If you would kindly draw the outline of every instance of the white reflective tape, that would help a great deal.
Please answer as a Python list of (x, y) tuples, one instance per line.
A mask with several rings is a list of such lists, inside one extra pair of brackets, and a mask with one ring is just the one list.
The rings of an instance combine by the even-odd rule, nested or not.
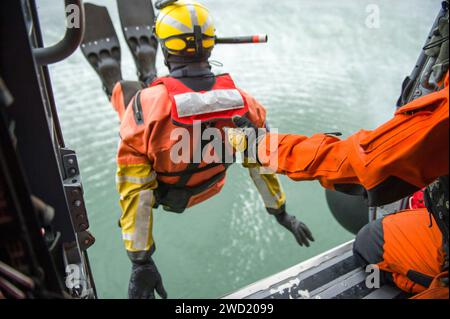
[(235, 89), (225, 90), (214, 90), (203, 93), (187, 93), (176, 95), (174, 97), (179, 118), (180, 117), (185, 117), (195, 115), (211, 113), (235, 109), (240, 109), (244, 107), (244, 101), (242, 96), (238, 90)]
[(211, 17), (212, 16), (208, 15), (206, 22), (203, 24), (201, 28), (202, 28), (202, 33), (205, 33), (210, 26), (211, 26), (213, 22)]
[(197, 13), (194, 5), (188, 5), (187, 7), (190, 13), (191, 20), (192, 24), (193, 27), (199, 24), (198, 21)]
[(148, 244), (151, 222), (151, 217), (153, 198), (153, 190), (146, 190), (139, 193), (139, 199), (138, 206), (136, 214), (135, 223), (135, 230), (133, 236), (133, 240), (132, 244), (134, 249), (139, 250), (145, 250)]
[(193, 28), (190, 28), (177, 20), (168, 15), (166, 15), (161, 21), (161, 23), (164, 23), (171, 26), (172, 27), (178, 29), (180, 32), (185, 33), (193, 33)]
[(154, 172), (152, 172), (149, 176), (145, 177), (138, 177), (122, 175), (116, 175), (116, 183), (119, 184), (129, 182), (129, 183), (138, 184), (147, 184), (152, 182), (156, 180), (156, 173)]
[(125, 240), (132, 241), (133, 239), (133, 235), (128, 233), (122, 233), (122, 239)]

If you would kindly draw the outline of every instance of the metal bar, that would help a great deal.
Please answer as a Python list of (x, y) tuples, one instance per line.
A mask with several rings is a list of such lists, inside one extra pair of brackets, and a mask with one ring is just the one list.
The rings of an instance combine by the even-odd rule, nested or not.
[(33, 53), (37, 64), (42, 65), (49, 65), (64, 60), (77, 50), (83, 39), (85, 18), (82, 0), (65, 0), (66, 15), (69, 17), (69, 13), (67, 10), (68, 6), (77, 6), (79, 11), (79, 27), (66, 28), (66, 32), (64, 38), (60, 41), (52, 46), (48, 47), (34, 48)]
[[(50, 130), (54, 130), (57, 142), (60, 148), (65, 148), (65, 143), (61, 126), (59, 120), (54, 97), (51, 80), (48, 68), (45, 64), (40, 69), (42, 73), (41, 77), (43, 81), (41, 88), (41, 94), (46, 95), (45, 99), (43, 100), (49, 110), (51, 117), (48, 121), (53, 124), (49, 126)], [(30, 15), (32, 20), (31, 23), (33, 27), (34, 32), (30, 35), (31, 37), (32, 45), (40, 47), (43, 46), (43, 42), (39, 19), (37, 11), (36, 4), (34, 0), (29, 2)]]
[(251, 296), (263, 291), (273, 289), (278, 289), (275, 287), (290, 278), (296, 278), (299, 274), (320, 266), (324, 263), (336, 257), (343, 257), (347, 253), (351, 253), (353, 245), (353, 240), (352, 240), (323, 253), (309, 259), (290, 268), (243, 288), (238, 291), (222, 297), (224, 299), (235, 299), (254, 298)]
[[(429, 65), (428, 61), (432, 58), (426, 55), (423, 48), (411, 73), (407, 78), (408, 81), (402, 89), (401, 95), (397, 104), (397, 108), (401, 107), (415, 99), (419, 97), (427, 94), (433, 91), (433, 90), (428, 89), (422, 85), (421, 81), (423, 81), (424, 69)], [(448, 11), (448, 2), (442, 2), (442, 7), (437, 16), (433, 24), (425, 42), (424, 47), (425, 48), (433, 37), (433, 33), (435, 29), (438, 25), (440, 19), (445, 16)], [(428, 77), (426, 80), (428, 81)]]
[(253, 35), (251, 36), (239, 36), (235, 37), (217, 38), (215, 39), (215, 43), (218, 44), (241, 44), (262, 43), (267, 43), (268, 41), (268, 36), (266, 35)]

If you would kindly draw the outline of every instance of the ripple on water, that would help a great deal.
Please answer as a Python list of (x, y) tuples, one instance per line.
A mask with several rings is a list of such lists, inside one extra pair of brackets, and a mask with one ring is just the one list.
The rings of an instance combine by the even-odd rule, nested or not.
[[(268, 0), (202, 0), (210, 9), (215, 18), (218, 34), (222, 36), (269, 33), (269, 43), (262, 45), (236, 46), (216, 46), (212, 58), (223, 63), (224, 68), (214, 68), (219, 72), (230, 72), (238, 85), (258, 99), (268, 110), (268, 116), (271, 126), (285, 132), (312, 134), (318, 131), (341, 131), (347, 135), (359, 128), (372, 128), (390, 116), (403, 78), (410, 71), (438, 8), (441, 0), (426, 1), (416, 0), (372, 0), (382, 9), (382, 23), (380, 29), (370, 30), (364, 26), (366, 2), (358, 0), (339, 1), (333, 0), (285, 0), (276, 2)], [(186, 234), (185, 242), (178, 242), (173, 219), (156, 219), (155, 229), (164, 240), (158, 239), (165, 250), (159, 252), (156, 258), (160, 269), (164, 274), (171, 297), (216, 297), (289, 266), (312, 254), (322, 252), (325, 248), (324, 237), (337, 244), (350, 237), (340, 228), (334, 229), (332, 239), (328, 227), (319, 228), (316, 233), (317, 242), (306, 252), (292, 244), (292, 238), (267, 216), (260, 199), (246, 172), (242, 170), (228, 179), (226, 188), (217, 199), (190, 210), (192, 214), (209, 210), (216, 212), (207, 219), (180, 217), (185, 224), (177, 224), (178, 229), (196, 229)], [(91, 224), (98, 239), (90, 254), (100, 296), (125, 297), (130, 264), (124, 255), (119, 232), (116, 225), (119, 209), (114, 182), (115, 158), (118, 136), (118, 120), (102, 91), (95, 72), (91, 69), (78, 51), (68, 60), (50, 67), (55, 96), (66, 144), (78, 152)], [(62, 9), (49, 0), (39, 0), (46, 45), (56, 42), (63, 33), (63, 19), (57, 20)], [(321, 212), (311, 203), (318, 198), (305, 198), (303, 203), (295, 191), (306, 184), (294, 184), (286, 180), (289, 207), (300, 207), (314, 215), (305, 217), (318, 224), (333, 222), (325, 207)], [(126, 79), (136, 78), (132, 59), (120, 34), (122, 46), (123, 73)], [(96, 4), (107, 5), (115, 24), (119, 26), (115, 0), (93, 0)], [(157, 61), (161, 74), (167, 74), (160, 54)], [(278, 252), (282, 260), (271, 257)], [(211, 232), (211, 225), (221, 225)], [(205, 240), (198, 240), (201, 231)]]

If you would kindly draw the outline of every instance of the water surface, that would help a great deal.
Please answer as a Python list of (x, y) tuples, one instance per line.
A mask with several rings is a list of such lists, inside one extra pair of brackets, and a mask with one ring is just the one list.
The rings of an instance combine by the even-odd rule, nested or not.
[[(239, 86), (256, 97), (267, 108), (270, 124), (283, 132), (310, 134), (317, 132), (341, 131), (346, 136), (362, 128), (373, 129), (392, 115), (403, 78), (410, 73), (438, 10), (440, 1), (382, 0), (286, 0), (280, 1), (258, 0), (203, 0), (215, 18), (217, 34), (225, 36), (265, 33), (269, 34), (269, 44), (263, 45), (220, 46), (214, 50), (213, 58), (223, 64), (216, 72), (230, 72)], [(300, 248), (292, 236), (283, 229), (267, 214), (246, 170), (236, 165), (230, 169), (225, 188), (219, 195), (181, 215), (155, 211), (154, 232), (157, 248), (154, 258), (163, 276), (170, 298), (216, 298), (289, 267), (354, 237), (335, 222), (326, 206), (323, 188), (316, 182), (296, 183), (282, 176), (282, 182), (287, 195), (288, 212), (303, 220), (313, 231), (316, 241), (310, 248)], [(114, 182), (116, 149), (118, 141), (118, 120), (102, 91), (95, 73), (78, 52), (67, 60), (51, 67), (51, 75), (61, 122), (67, 145), (76, 150), (79, 158), (92, 231), (98, 241), (89, 251), (99, 295), (103, 298), (126, 298), (130, 265), (122, 245), (120, 231), (116, 224), (120, 211)], [(45, 42), (51, 44), (63, 35), (63, 8), (53, 0), (38, 0)], [(380, 10), (380, 27), (372, 30), (366, 26), (366, 7), (374, 3)], [(121, 34), (122, 45), (124, 78), (136, 79), (134, 65)], [(118, 32), (120, 27), (114, 0), (91, 1), (108, 6)], [(158, 68), (161, 75), (167, 72), (159, 55)]]

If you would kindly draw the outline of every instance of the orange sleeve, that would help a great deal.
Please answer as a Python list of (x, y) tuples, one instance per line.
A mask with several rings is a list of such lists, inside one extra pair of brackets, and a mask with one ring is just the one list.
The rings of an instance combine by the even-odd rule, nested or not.
[(238, 89), (239, 91), (245, 99), (248, 105), (249, 109), (248, 113), (246, 116), (248, 119), (258, 127), (262, 127), (261, 128), (266, 126), (266, 111), (264, 107), (252, 96), (246, 92), (241, 89)]
[[(278, 173), (285, 174), (294, 180), (318, 180), (326, 188), (342, 190), (349, 190), (349, 185), (359, 185), (365, 190), (374, 192), (391, 191), (399, 187), (408, 188), (405, 192), (424, 187), (440, 176), (448, 175), (449, 160), (448, 79), (448, 74), (445, 87), (441, 90), (418, 99), (397, 110), (393, 118), (373, 131), (360, 131), (344, 140), (323, 134), (317, 134), (310, 137), (299, 135), (281, 135), (267, 134), (260, 144), (259, 151), (259, 159), (263, 165), (273, 167)], [(373, 194), (376, 198), (381, 195)]]
[[(359, 182), (355, 172), (349, 163), (347, 154), (351, 146), (350, 140), (340, 140), (333, 136), (329, 136), (325, 134), (316, 134), (310, 137), (301, 135), (283, 134), (276, 134), (268, 133), (259, 148), (259, 159), (264, 166), (272, 166), (276, 169), (277, 173), (284, 174), (297, 181), (315, 180), (319, 180), (323, 186), (332, 189), (334, 184), (339, 183), (348, 183), (353, 184)], [(272, 151), (268, 157), (265, 152), (269, 147), (269, 143), (273, 143), (279, 148), (274, 152)], [(267, 147), (263, 147), (265, 143)]]

